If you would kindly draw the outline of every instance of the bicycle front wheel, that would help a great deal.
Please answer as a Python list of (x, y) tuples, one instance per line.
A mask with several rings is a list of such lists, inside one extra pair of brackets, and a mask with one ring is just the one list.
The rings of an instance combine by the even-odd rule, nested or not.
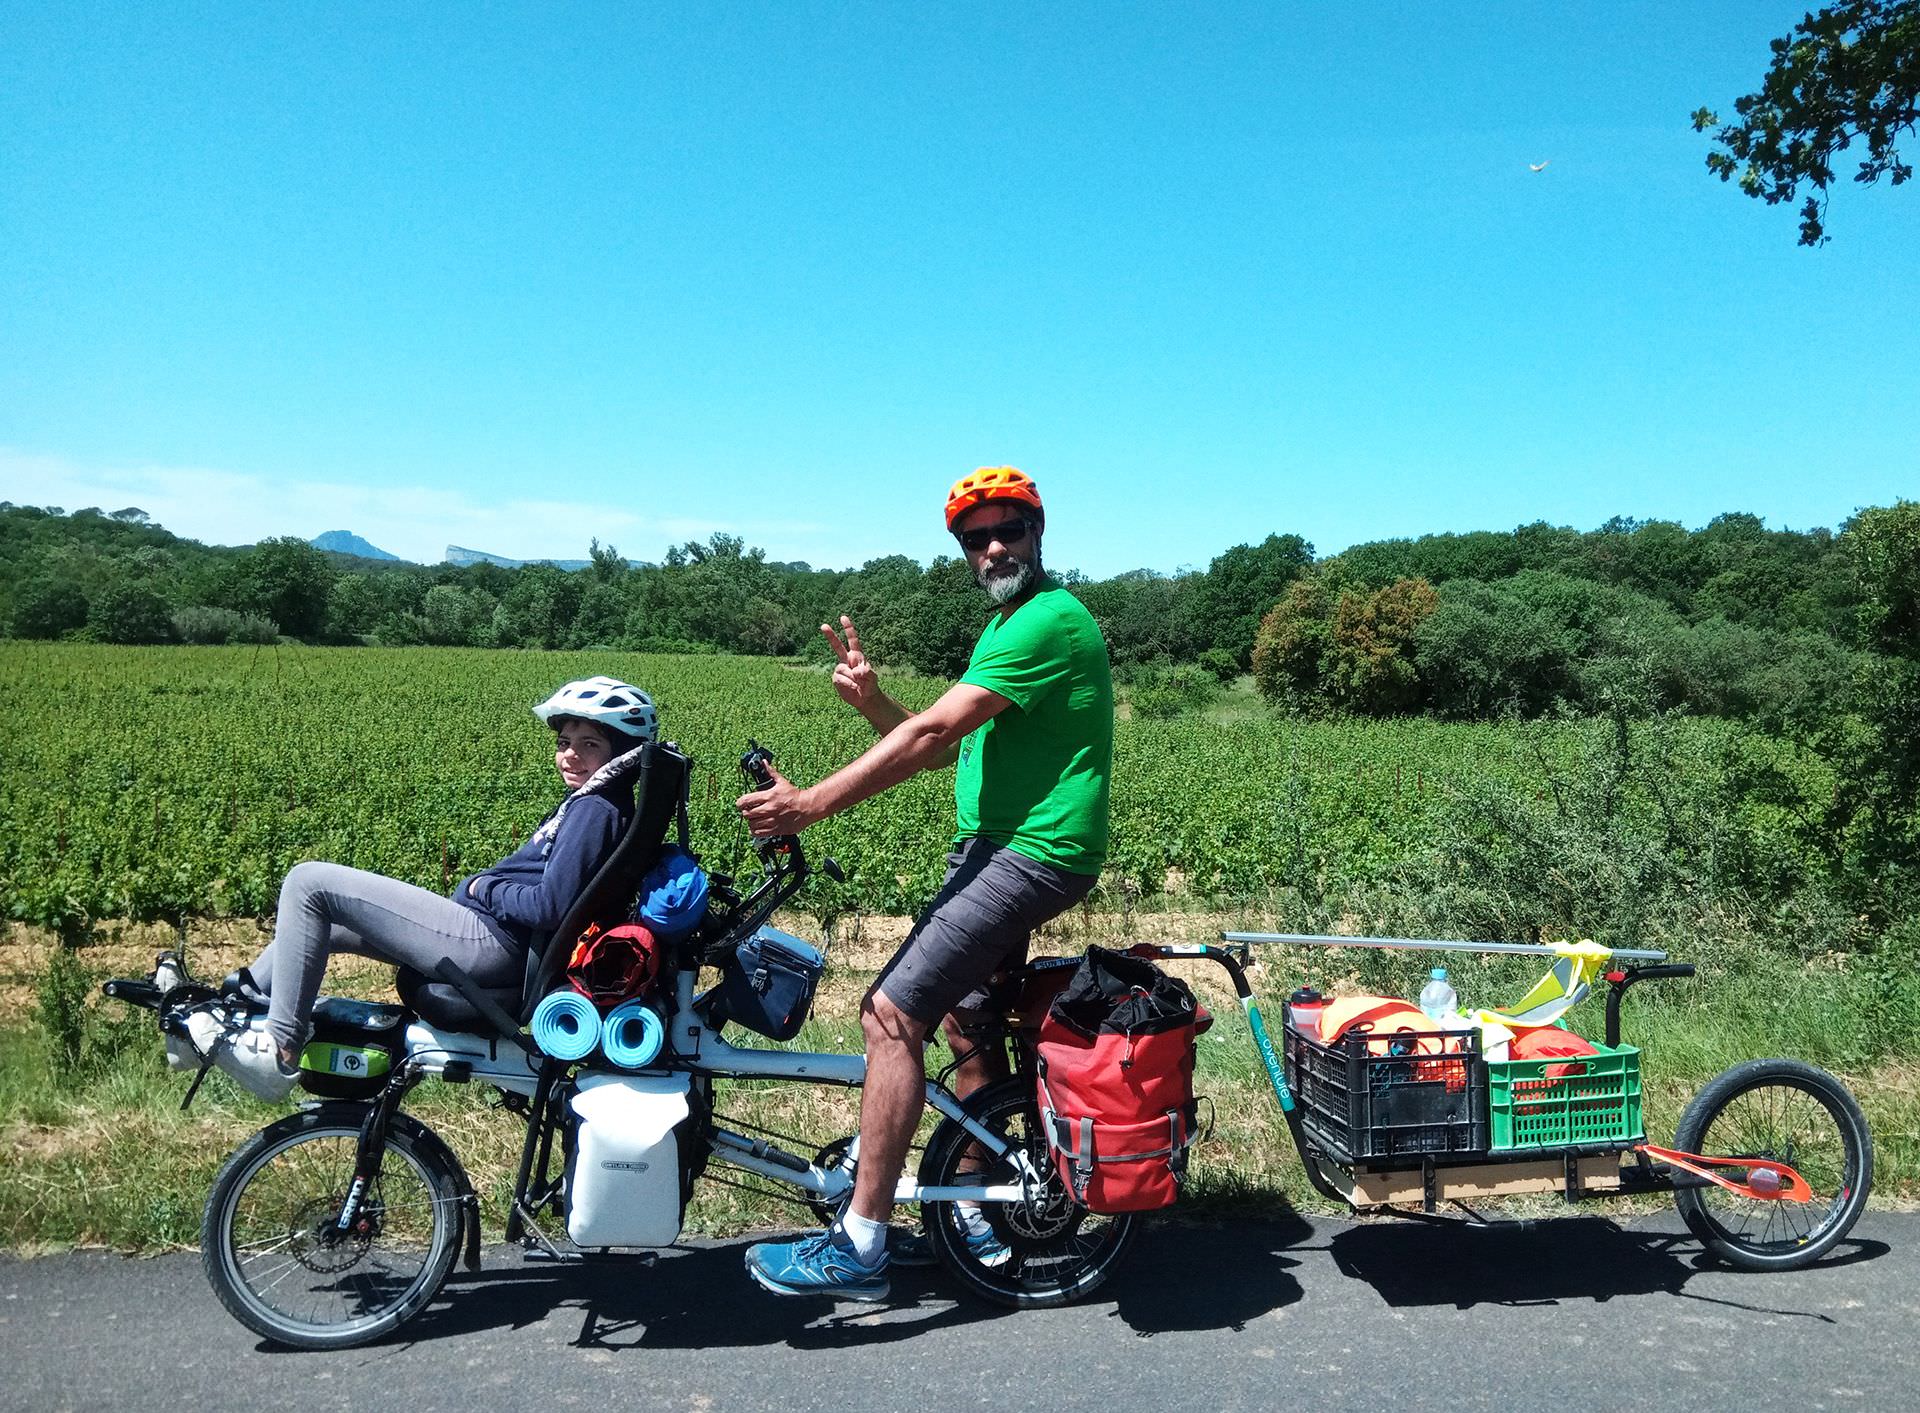
[(1820, 1258), (1847, 1234), (1863, 1209), (1871, 1187), (1873, 1151), (1866, 1121), (1851, 1093), (1832, 1074), (1802, 1062), (1782, 1058), (1747, 1062), (1721, 1073), (1701, 1090), (1684, 1113), (1675, 1138), (1677, 1148), (1700, 1155), (1776, 1161), (1797, 1170), (1813, 1190), (1808, 1203), (1750, 1199), (1715, 1185), (1680, 1189), (1675, 1195), (1677, 1208), (1691, 1231), (1713, 1252), (1737, 1267), (1752, 1270), (1794, 1269)]
[[(1131, 1244), (1136, 1221), (1131, 1214), (1100, 1216), (1078, 1205), (1056, 1172), (1047, 1146), (1031, 1081), (1015, 1077), (985, 1087), (967, 1098), (966, 1109), (977, 1121), (1016, 1151), (1024, 1152), (1035, 1171), (1047, 1175), (1047, 1183), (1025, 1202), (972, 1204), (924, 1202), (923, 1221), (934, 1256), (972, 1292), (988, 1301), (1017, 1309), (1060, 1306), (1087, 1295), (1104, 1282)], [(922, 1186), (953, 1186), (1018, 1182), (1018, 1175), (1007, 1159), (994, 1159), (958, 1124), (948, 1119), (932, 1135), (921, 1170)], [(976, 1230), (983, 1219), (991, 1238)]]
[(340, 1349), (364, 1343), (397, 1329), (428, 1303), (443, 1283), (460, 1245), (464, 1188), (450, 1155), (428, 1129), (404, 1115), (395, 1116), (379, 1170), (367, 1183), (358, 1215), (345, 1231), (338, 1222), (354, 1180), (362, 1109), (345, 1105), (298, 1113), (264, 1128), (231, 1156), (216, 1179), (204, 1212), (202, 1238), (203, 1266), (219, 1300), (242, 1324), (275, 1343), (302, 1349)]

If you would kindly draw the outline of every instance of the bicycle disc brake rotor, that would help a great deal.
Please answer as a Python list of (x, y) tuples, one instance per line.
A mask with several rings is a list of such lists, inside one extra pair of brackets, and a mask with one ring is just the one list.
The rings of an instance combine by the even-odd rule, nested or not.
[(1046, 1181), (1033, 1198), (1016, 1203), (996, 1204), (987, 1211), (989, 1223), (1010, 1246), (1025, 1247), (1043, 1245), (1056, 1240), (1076, 1224), (1080, 1210), (1053, 1169), (1051, 1157), (1042, 1147), (1038, 1153), (1029, 1148), (1027, 1155), (1035, 1170), (1046, 1175)]
[(314, 1197), (301, 1205), (290, 1224), (289, 1252), (302, 1267), (317, 1274), (334, 1274), (350, 1268), (363, 1258), (377, 1233), (376, 1220), (370, 1207), (364, 1207), (353, 1228), (342, 1234), (337, 1227), (340, 1201), (324, 1197)]

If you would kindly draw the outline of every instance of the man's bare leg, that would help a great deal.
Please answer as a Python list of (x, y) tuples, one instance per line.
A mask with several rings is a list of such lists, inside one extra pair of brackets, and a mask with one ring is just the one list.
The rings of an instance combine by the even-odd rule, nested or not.
[(906, 1014), (876, 988), (867, 994), (860, 1013), (866, 1042), (867, 1068), (860, 1109), (860, 1146), (851, 1211), (869, 1220), (884, 1223), (890, 1216), (897, 1184), (924, 1102), (924, 1048), (928, 1026)]
[(952, 1086), (956, 1097), (964, 1099), (987, 1084), (1008, 1077), (1009, 1071), (1004, 1046), (997, 1040), (983, 1040), (965, 1033), (968, 1027), (976, 1027), (992, 1019), (991, 1013), (981, 1010), (955, 1011), (943, 1019), (943, 1030), (953, 1054), (959, 1058), (952, 1071)]

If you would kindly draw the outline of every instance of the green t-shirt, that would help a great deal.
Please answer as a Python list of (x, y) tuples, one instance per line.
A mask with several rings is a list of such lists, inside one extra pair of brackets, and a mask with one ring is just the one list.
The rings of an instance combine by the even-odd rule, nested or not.
[(985, 629), (960, 680), (997, 693), (1012, 704), (966, 737), (961, 747), (956, 780), (957, 839), (983, 836), (1029, 857), (1073, 873), (1098, 874), (1108, 850), (1114, 704), (1107, 646), (1094, 619), (1080, 602), (1049, 578), (1009, 616), (996, 614)]

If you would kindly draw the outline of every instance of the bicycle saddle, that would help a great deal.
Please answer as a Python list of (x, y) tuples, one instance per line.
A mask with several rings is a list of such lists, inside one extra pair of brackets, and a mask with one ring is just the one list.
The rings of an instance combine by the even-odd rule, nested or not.
[[(396, 974), (396, 989), (402, 1002), (423, 1020), (441, 1030), (487, 1036), (495, 1033), (495, 1026), (454, 987), (410, 968), (401, 967)], [(481, 993), (510, 1015), (519, 1011), (523, 988), (517, 984), (504, 987), (480, 987)]]

